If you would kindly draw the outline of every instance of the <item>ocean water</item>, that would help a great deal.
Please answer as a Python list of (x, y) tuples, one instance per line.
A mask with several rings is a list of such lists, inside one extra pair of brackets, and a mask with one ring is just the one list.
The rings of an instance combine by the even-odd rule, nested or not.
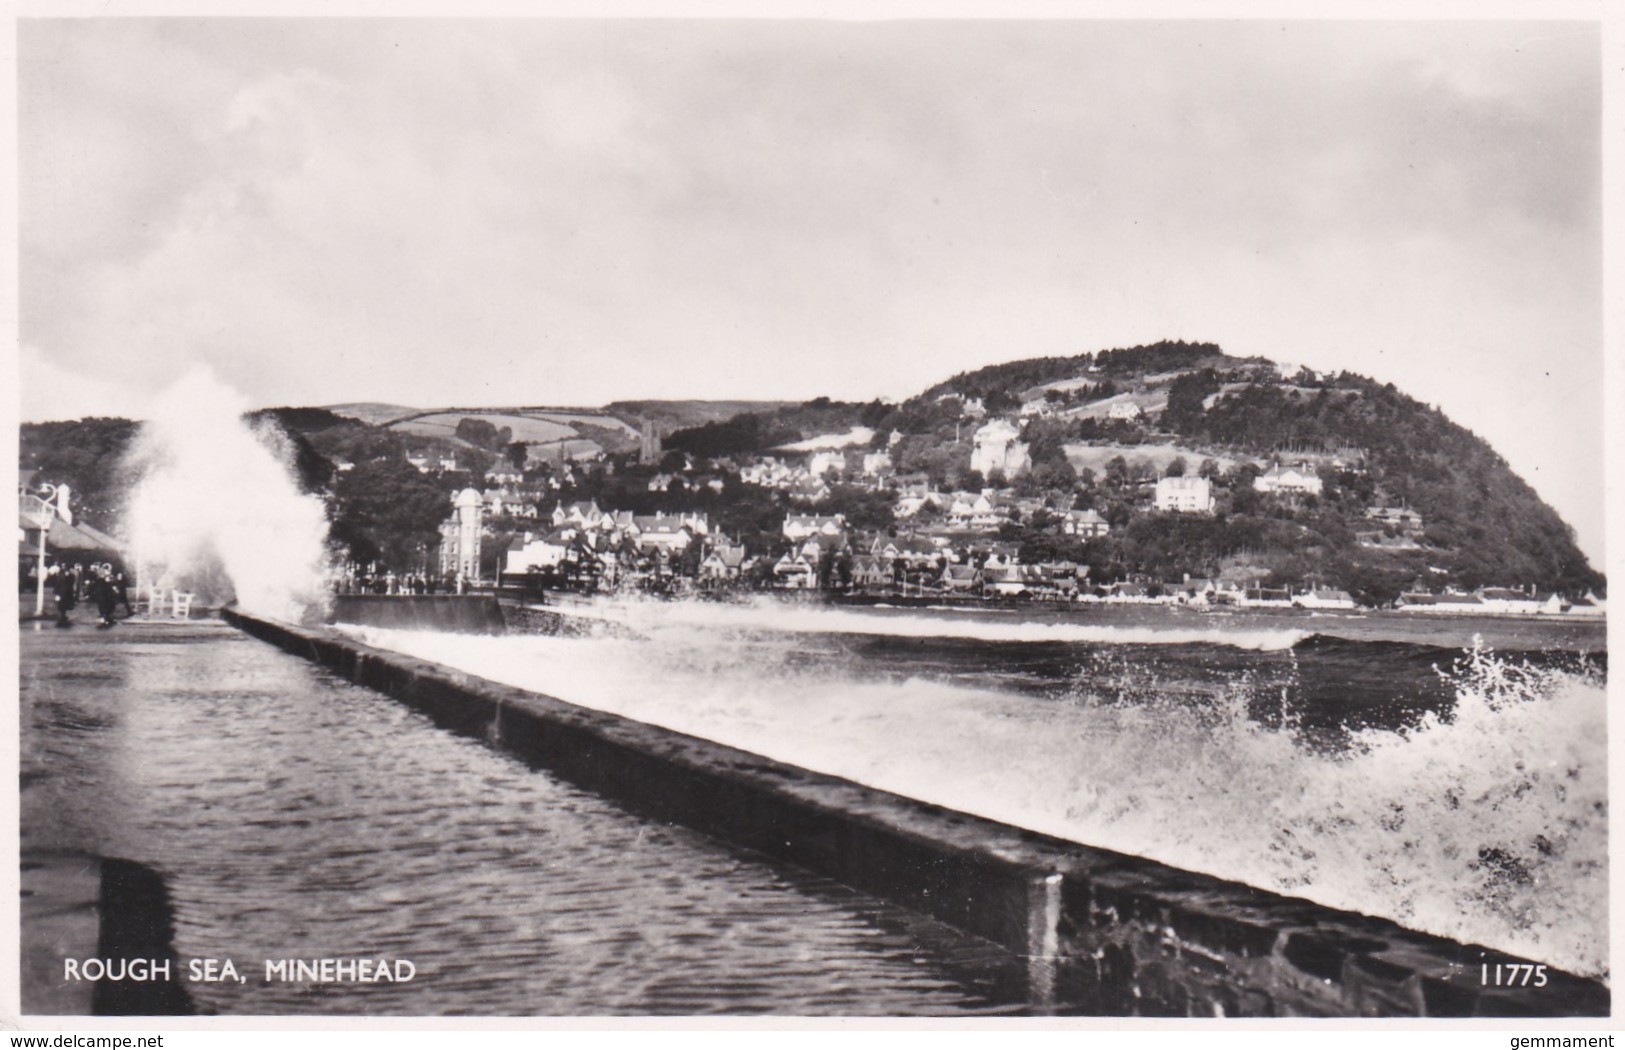
[[(137, 860), (162, 876), (174, 911), (175, 951), (185, 959), (232, 959), (247, 982), (187, 983), (199, 1013), (242, 1015), (703, 1015), (714, 1014), (971, 1016), (1028, 1012), (1026, 962), (994, 946), (812, 874), (776, 867), (687, 829), (647, 820), (472, 739), (445, 732), (399, 703), (222, 625), (128, 625), (113, 632), (25, 630), (21, 639), (19, 836), (24, 853), (66, 851)], [(324, 984), (265, 980), (265, 959), (411, 959), (418, 974), (409, 984)], [(33, 941), (59, 973), (56, 946)]]
[(580, 704), (671, 728), (890, 791), (1079, 842), (1138, 855), (1525, 956), (1585, 975), (1608, 976), (1605, 664), (1597, 633), (1569, 632), (1557, 625), (1481, 625), (1503, 650), (1474, 637), (1475, 625), (1374, 620), (1363, 617), (1207, 617), (1135, 612), (1121, 618), (920, 610), (853, 609), (760, 600), (749, 604), (605, 602), (560, 611), (580, 617), (582, 630), (568, 635), (484, 637), (344, 628), (362, 640)]

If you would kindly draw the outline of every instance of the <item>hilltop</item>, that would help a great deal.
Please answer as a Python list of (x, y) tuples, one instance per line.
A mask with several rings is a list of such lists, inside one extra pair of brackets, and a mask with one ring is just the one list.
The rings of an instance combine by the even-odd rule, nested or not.
[[(1058, 544), (1105, 574), (1162, 579), (1235, 573), (1274, 584), (1339, 586), (1369, 600), (1388, 601), (1406, 587), (1517, 585), (1578, 595), (1605, 584), (1575, 544), (1572, 531), (1486, 442), (1441, 413), (1388, 385), (1349, 372), (1321, 373), (1256, 357), (1230, 357), (1212, 343), (1164, 342), (1136, 347), (1001, 363), (950, 377), (899, 404), (816, 401), (766, 412), (753, 412), (671, 434), (666, 446), (697, 455), (763, 454), (794, 442), (859, 426), (875, 429), (874, 448), (888, 448), (898, 473), (922, 473), (935, 487), (977, 489), (990, 483), (1023, 494), (1099, 511), (1112, 531), (1085, 544)], [(975, 433), (1000, 417), (1017, 432), (1029, 462), (1019, 476), (991, 478), (971, 468)], [(1211, 481), (1211, 514), (1158, 513), (1150, 493), (1159, 478), (1190, 473)], [(1313, 484), (1277, 483), (1288, 469)], [(1019, 534), (1041, 549), (1030, 530)]]
[[(465, 485), (504, 491), (507, 504), (545, 515), (561, 500), (599, 499), (606, 510), (706, 513), (735, 542), (771, 561), (788, 548), (779, 528), (788, 513), (838, 514), (870, 535), (929, 536), (945, 551), (976, 559), (1000, 543), (1027, 562), (1077, 563), (1096, 581), (1222, 579), (1272, 587), (1334, 587), (1372, 603), (1387, 603), (1403, 590), (1516, 586), (1579, 596), (1605, 586), (1558, 515), (1479, 437), (1390, 385), (1347, 372), (1323, 373), (1252, 357), (1233, 357), (1209, 343), (1161, 342), (1142, 346), (999, 363), (939, 380), (905, 401), (621, 401), (599, 408), (420, 408), (372, 403), (260, 410), (250, 421), (273, 421), (286, 433), (302, 484), (334, 505), (335, 536), (361, 558), (432, 548), (448, 494)], [(125, 419), (24, 425), (21, 464), (46, 481), (70, 482), (86, 519), (102, 529), (116, 525), (121, 456), (137, 428)], [(534, 527), (504, 511), (491, 550)]]

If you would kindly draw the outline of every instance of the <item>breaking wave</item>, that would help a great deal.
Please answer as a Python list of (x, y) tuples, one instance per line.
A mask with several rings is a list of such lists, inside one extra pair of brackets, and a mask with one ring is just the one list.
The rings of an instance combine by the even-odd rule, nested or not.
[(205, 366), (189, 371), (158, 396), (127, 457), (135, 479), (125, 522), (144, 589), (193, 591), (204, 604), (217, 605), (235, 599), (246, 609), (289, 621), (318, 620), (326, 601), (327, 521), (321, 498), (300, 492), (289, 465), (293, 456), (285, 438), (271, 424), (257, 429), (243, 420), (247, 405), (242, 396), (218, 380)]
[(553, 611), (616, 623), (644, 633), (683, 628), (706, 628), (728, 631), (760, 631), (811, 634), (835, 634), (954, 639), (1004, 643), (1053, 642), (1087, 644), (1193, 645), (1202, 644), (1262, 651), (1288, 650), (1311, 636), (1308, 632), (1290, 629), (1237, 630), (1135, 627), (1073, 623), (1012, 621), (890, 613), (879, 614), (826, 606), (789, 604), (769, 597), (742, 603), (609, 601), (579, 607), (559, 606)]
[[(760, 612), (712, 607), (673, 616), (643, 637), (476, 637), (349, 628), (366, 641), (516, 685), (983, 817), (1399, 922), (1411, 928), (1532, 958), (1584, 975), (1607, 977), (1607, 819), (1605, 694), (1601, 671), (1533, 667), (1477, 647), (1444, 673), (1455, 703), (1398, 729), (1353, 729), (1341, 749), (1318, 747), (1299, 730), (1292, 708), (1293, 653), (1266, 657), (1271, 673), (1233, 672), (1201, 689), (1187, 689), (1165, 660), (1138, 682), (1107, 681), (1084, 664), (1059, 697), (1022, 696), (975, 679), (887, 678), (885, 665), (845, 651), (808, 653), (794, 635), (717, 629), (755, 625)], [(794, 609), (779, 623), (830, 630), (873, 630), (872, 617)], [(1044, 626), (1041, 634), (1121, 640), (1153, 632)], [(890, 620), (935, 634), (943, 624)], [(988, 667), (997, 670), (998, 646), (988, 646)], [(1279, 718), (1257, 717), (1273, 705)]]

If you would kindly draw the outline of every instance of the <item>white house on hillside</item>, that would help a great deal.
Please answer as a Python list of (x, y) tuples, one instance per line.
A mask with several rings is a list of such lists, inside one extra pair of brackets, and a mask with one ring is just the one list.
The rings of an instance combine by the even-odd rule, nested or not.
[(1253, 485), (1256, 490), (1265, 493), (1322, 494), (1323, 482), (1313, 467), (1297, 468), (1289, 468), (1276, 465), (1254, 479)]
[(890, 472), (893, 468), (893, 463), (889, 452), (865, 452), (862, 462), (862, 473), (867, 476), (876, 476)]
[(1065, 535), (1086, 538), (1091, 538), (1106, 535), (1110, 530), (1109, 522), (1095, 510), (1091, 509), (1078, 510), (1069, 510), (1063, 517), (1061, 524), (1062, 531)]
[(841, 472), (846, 469), (846, 453), (844, 449), (823, 449), (810, 455), (807, 464), (808, 471), (812, 476), (821, 478), (830, 470)]
[(973, 439), (974, 445), (971, 460), (971, 468), (986, 476), (998, 472), (1009, 478), (1028, 470), (1031, 464), (1028, 446), (1018, 440), (1020, 432), (1013, 424), (1001, 419), (995, 419), (978, 428)]
[(1160, 511), (1207, 514), (1212, 513), (1215, 504), (1210, 481), (1201, 477), (1164, 477), (1157, 482), (1154, 500), (1155, 508)]
[(1407, 507), (1376, 505), (1365, 508), (1365, 518), (1404, 529), (1419, 531), (1424, 528), (1424, 521), (1419, 512)]

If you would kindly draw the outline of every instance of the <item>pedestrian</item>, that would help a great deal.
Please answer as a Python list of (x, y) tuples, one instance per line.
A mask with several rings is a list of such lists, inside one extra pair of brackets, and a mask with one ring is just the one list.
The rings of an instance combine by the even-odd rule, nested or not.
[(134, 616), (129, 597), (129, 582), (123, 571), (117, 571), (114, 578), (114, 585), (118, 598), (124, 609), (126, 619)]
[(59, 628), (69, 628), (73, 626), (70, 614), (77, 604), (78, 579), (70, 566), (56, 565), (51, 568), (52, 583), (57, 605), (57, 618), (55, 626)]
[(96, 566), (90, 585), (90, 596), (95, 603), (100, 617), (98, 627), (109, 628), (116, 625), (114, 613), (118, 598), (110, 567), (104, 564)]

